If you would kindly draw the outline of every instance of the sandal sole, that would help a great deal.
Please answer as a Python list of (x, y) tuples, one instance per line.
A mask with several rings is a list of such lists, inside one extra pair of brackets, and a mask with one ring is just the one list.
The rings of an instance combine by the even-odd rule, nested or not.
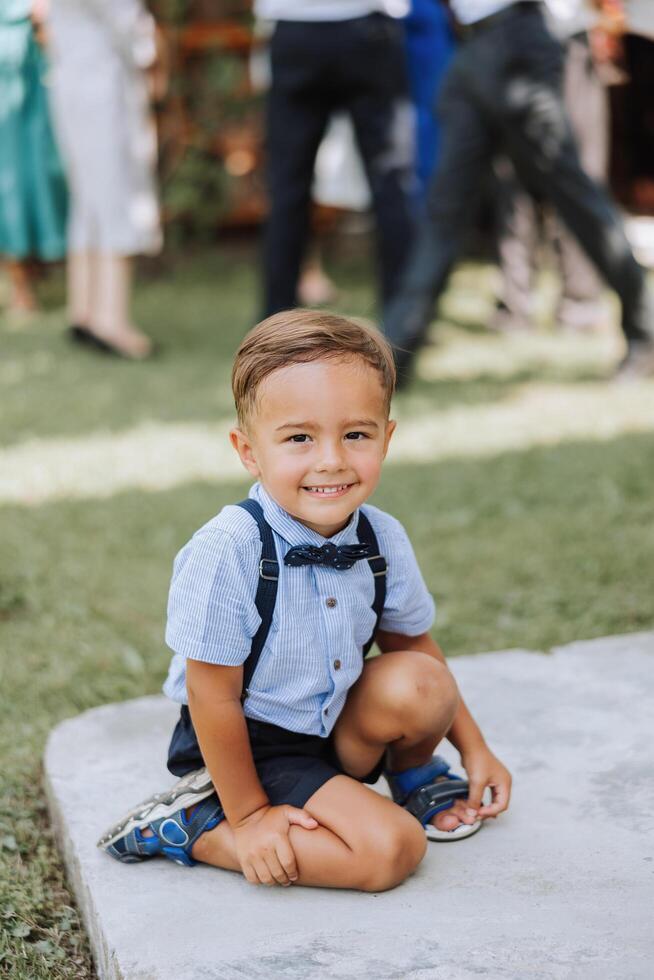
[(98, 848), (105, 849), (119, 839), (135, 829), (141, 829), (147, 826), (153, 821), (167, 816), (198, 803), (216, 791), (206, 768), (191, 773), (181, 779), (166, 792), (155, 794), (132, 809), (117, 823), (107, 830), (97, 842)]
[(477, 833), (482, 828), (482, 821), (477, 821), (473, 824), (469, 825), (463, 824), (451, 831), (442, 831), (432, 825), (424, 827), (428, 841), (440, 843), (445, 842), (450, 843), (459, 840), (465, 839)]

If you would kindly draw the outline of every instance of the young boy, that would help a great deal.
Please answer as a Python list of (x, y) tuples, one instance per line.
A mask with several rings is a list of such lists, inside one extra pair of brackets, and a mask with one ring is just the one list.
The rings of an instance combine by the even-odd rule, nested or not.
[[(439, 648), (428, 633), (435, 613), (405, 531), (395, 518), (365, 503), (377, 485), (395, 423), (388, 418), (395, 376), (392, 351), (379, 332), (338, 315), (297, 310), (272, 316), (250, 331), (237, 353), (232, 378), (238, 421), (229, 438), (255, 483), (246, 503), (226, 507), (197, 533), (176, 558), (169, 602), (166, 639), (174, 654), (164, 691), (183, 706), (169, 751), (168, 769), (182, 778), (170, 791), (145, 801), (105, 835), (98, 844), (121, 861), (135, 861), (161, 854), (188, 866), (198, 861), (242, 872), (250, 883), (336, 887), (378, 891), (396, 886), (415, 870), (425, 853), (426, 840), (466, 837), (508, 806), (511, 776), (489, 749), (462, 700)], [(454, 777), (443, 760), (431, 753), (444, 736), (458, 749), (470, 782)], [(383, 773), (396, 803), (366, 787)], [(373, 637), (383, 655), (363, 662)], [(481, 800), (490, 787), (491, 802)]]

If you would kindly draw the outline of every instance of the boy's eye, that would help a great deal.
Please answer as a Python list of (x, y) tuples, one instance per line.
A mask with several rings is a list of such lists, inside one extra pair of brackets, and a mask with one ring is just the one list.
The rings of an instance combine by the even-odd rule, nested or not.
[(296, 434), (289, 437), (289, 441), (296, 443), (302, 443), (306, 442), (310, 437), (306, 434)]
[(354, 431), (356, 432), (348, 432), (344, 438), (355, 441), (368, 438), (367, 434), (362, 432)]

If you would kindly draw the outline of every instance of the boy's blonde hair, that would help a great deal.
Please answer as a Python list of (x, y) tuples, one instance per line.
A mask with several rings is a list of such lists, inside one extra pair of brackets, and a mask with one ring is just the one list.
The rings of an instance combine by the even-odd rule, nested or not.
[(296, 363), (304, 363), (325, 359), (351, 359), (359, 357), (378, 371), (388, 414), (396, 379), (396, 372), (392, 350), (388, 342), (376, 328), (366, 322), (332, 313), (300, 309), (278, 313), (260, 322), (247, 334), (236, 353), (232, 374), (232, 387), (239, 425), (245, 427), (256, 409), (257, 392), (262, 381), (275, 370)]

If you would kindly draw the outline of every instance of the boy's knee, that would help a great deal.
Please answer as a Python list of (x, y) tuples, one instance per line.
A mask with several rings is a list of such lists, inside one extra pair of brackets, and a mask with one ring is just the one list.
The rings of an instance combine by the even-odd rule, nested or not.
[(379, 827), (366, 843), (362, 856), (360, 888), (365, 891), (378, 892), (388, 890), (400, 884), (415, 870), (422, 860), (426, 852), (427, 840), (422, 826), (410, 815), (402, 813), (400, 816), (405, 819), (398, 820), (387, 826)]
[(449, 725), (453, 719), (459, 703), (459, 694), (455, 680), (446, 666), (429, 655), (416, 651), (406, 651), (400, 655), (388, 677), (388, 694), (396, 710), (409, 719), (418, 728), (426, 727), (428, 733), (436, 722), (440, 727), (444, 722)]

